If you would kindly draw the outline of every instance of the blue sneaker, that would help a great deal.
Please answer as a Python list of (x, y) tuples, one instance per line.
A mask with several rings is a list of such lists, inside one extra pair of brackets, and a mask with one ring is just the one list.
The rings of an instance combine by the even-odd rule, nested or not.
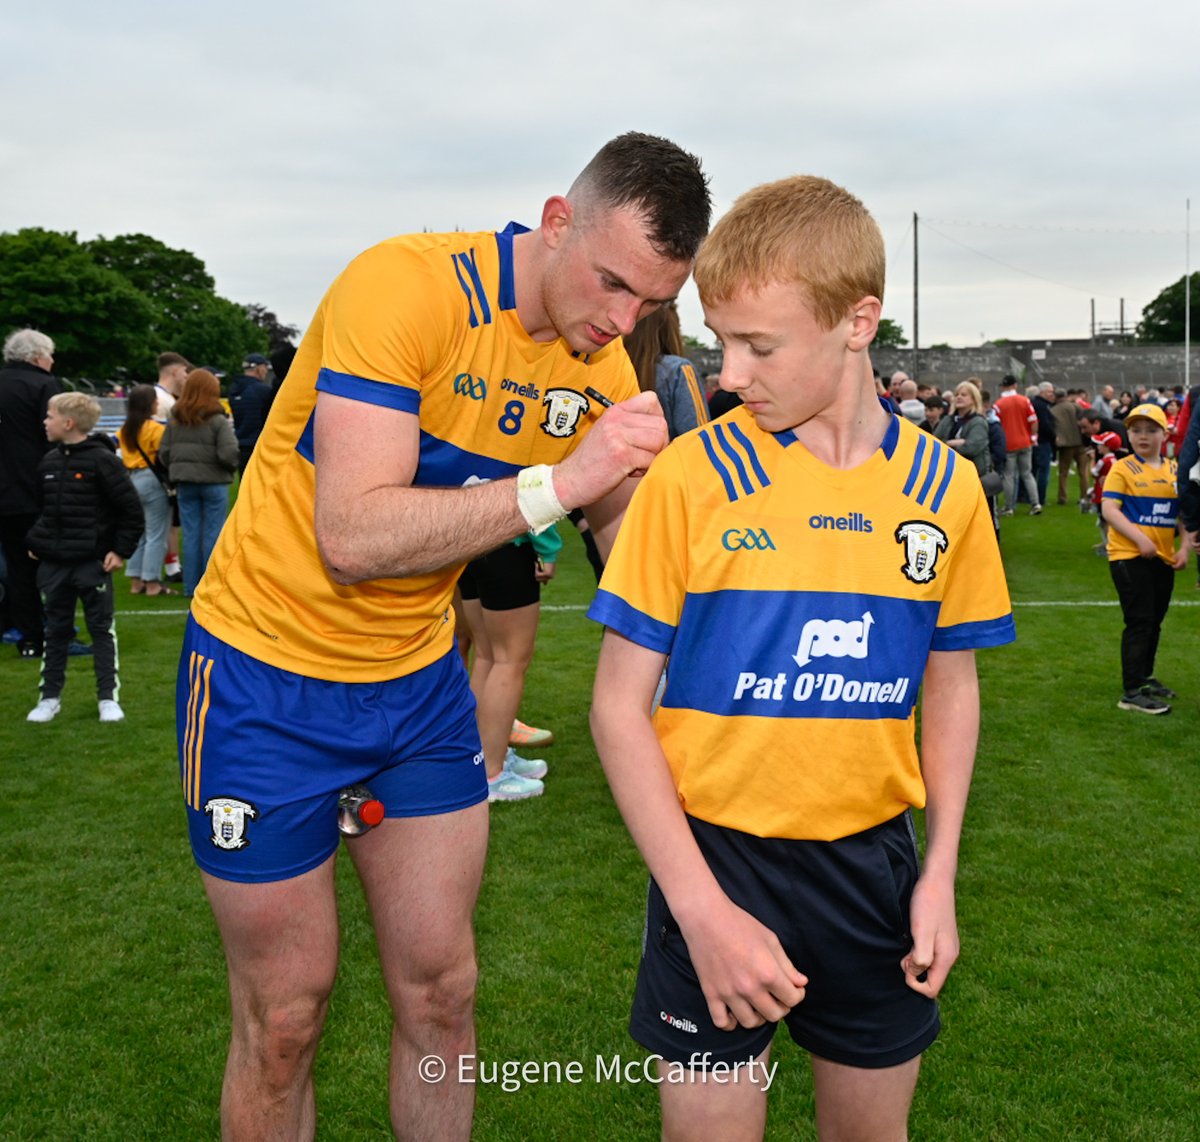
[(24, 640), (23, 632), (17, 628), (11, 628), (0, 634), (0, 641), (6, 644), (17, 644)]
[(502, 771), (527, 779), (540, 779), (545, 777), (548, 771), (547, 763), (541, 759), (529, 759), (520, 757), (511, 746), (507, 752)]
[(525, 778), (503, 769), (497, 778), (488, 780), (488, 802), (513, 801), (532, 798), (541, 795), (544, 790), (544, 784), (539, 780)]

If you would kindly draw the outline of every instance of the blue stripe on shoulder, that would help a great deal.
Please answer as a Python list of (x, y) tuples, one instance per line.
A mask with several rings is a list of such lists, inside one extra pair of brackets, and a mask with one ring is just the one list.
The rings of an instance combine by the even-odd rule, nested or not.
[(733, 448), (726, 438), (722, 425), (718, 422), (713, 425), (712, 431), (717, 442), (734, 467), (743, 490), (748, 497), (756, 490), (750, 481), (745, 467), (740, 456)]
[(771, 481), (761, 463), (753, 444), (736, 423), (731, 421), (726, 423), (726, 427), (731, 435), (742, 447), (749, 461), (762, 488), (771, 486)]
[(473, 247), (464, 253), (459, 253), (457, 257), (470, 276), (472, 281), (482, 317), (483, 324), (487, 325), (492, 322), (492, 314), (486, 293), (477, 268), (475, 251)]
[(914, 486), (920, 472), (926, 448), (926, 434), (922, 434), (918, 440), (911, 468), (901, 493), (907, 496), (911, 495)]
[(612, 629), (631, 641), (656, 652), (669, 654), (674, 641), (675, 628), (651, 617), (631, 606), (617, 595), (603, 589), (599, 589), (587, 613), (587, 617)]
[(940, 508), (951, 481), (956, 461), (955, 452), (949, 446), (945, 446), (947, 461), (945, 472), (930, 508), (935, 514)]
[(317, 390), (354, 400), (417, 414), (420, 407), (420, 390), (395, 384), (377, 381), (335, 371), (321, 367), (315, 386)]
[(467, 281), (464, 277), (459, 260), (460, 254), (452, 254), (452, 260), (459, 283), (468, 301), (469, 313), (469, 324), (471, 328), (477, 328), (480, 323), (475, 307), (472, 291)]
[(931, 456), (925, 479), (916, 498), (919, 505), (924, 506), (935, 478), (942, 459), (942, 451), (949, 451), (934, 439), (930, 441)]
[(721, 478), (728, 498), (732, 502), (736, 501), (738, 497), (731, 475), (718, 457), (710, 439), (710, 430), (706, 428), (700, 431), (699, 435), (710, 462)]

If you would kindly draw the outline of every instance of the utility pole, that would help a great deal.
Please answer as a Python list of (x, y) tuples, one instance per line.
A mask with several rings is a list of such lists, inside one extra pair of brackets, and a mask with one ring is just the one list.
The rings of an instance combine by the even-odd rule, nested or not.
[(918, 247), (918, 214), (913, 212), (913, 243), (914, 247), (913, 270), (913, 346), (911, 372), (912, 380), (917, 381), (919, 374), (919, 359), (918, 355), (919, 341), (919, 270)]

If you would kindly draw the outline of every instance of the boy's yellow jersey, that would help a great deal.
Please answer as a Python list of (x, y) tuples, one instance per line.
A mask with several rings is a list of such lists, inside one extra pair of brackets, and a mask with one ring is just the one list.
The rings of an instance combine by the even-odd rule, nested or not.
[(656, 459), (631, 502), (590, 615), (636, 643), (670, 655), (665, 692), (654, 723), (686, 812), (705, 821), (761, 836), (826, 840), (854, 834), (925, 802), (914, 736), (914, 708), (929, 653), (999, 645), (1015, 637), (1005, 578), (987, 504), (975, 468), (933, 437), (894, 415), (879, 450), (853, 471), (834, 470), (814, 458), (792, 434), (760, 431), (746, 409), (740, 410), (680, 438)]
[[(620, 340), (587, 357), (573, 352), (562, 338), (544, 344), (531, 339), (517, 316), (511, 242), (524, 229), (512, 224), (502, 232), (409, 235), (383, 242), (358, 256), (329, 288), (280, 390), (193, 604), (193, 614), (206, 631), (259, 660), (309, 677), (348, 682), (379, 681), (408, 674), (436, 660), (452, 646), (451, 598), (461, 564), (423, 575), (340, 586), (328, 576), (317, 548), (314, 527), (314, 410), (321, 391), (420, 416), (420, 458), (414, 485), (450, 487), (510, 476), (529, 465), (558, 462), (576, 446), (603, 410), (585, 392), (590, 385), (616, 403), (638, 393), (636, 378)], [(364, 530), (377, 525), (370, 517), (360, 520)]]
[[(1163, 459), (1156, 465), (1149, 465), (1134, 454), (1114, 462), (1105, 480), (1102, 499), (1117, 502), (1124, 516), (1147, 535), (1155, 544), (1160, 558), (1169, 563), (1173, 562), (1178, 508), (1176, 485), (1177, 464), (1174, 459)], [(1110, 528), (1107, 536), (1108, 556), (1110, 562), (1141, 557), (1136, 545), (1114, 528)]]

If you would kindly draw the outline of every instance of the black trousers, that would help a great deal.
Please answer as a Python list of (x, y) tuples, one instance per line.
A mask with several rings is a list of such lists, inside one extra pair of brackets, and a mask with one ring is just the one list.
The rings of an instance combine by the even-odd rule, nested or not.
[(7, 566), (7, 596), (9, 619), (13, 626), (21, 630), (24, 639), (40, 648), (43, 642), (43, 612), (36, 581), (37, 563), (29, 557), (25, 537), (37, 518), (36, 514), (0, 515), (0, 541)]
[(1154, 675), (1154, 664), (1163, 620), (1168, 610), (1174, 584), (1174, 570), (1159, 558), (1148, 559), (1139, 557), (1110, 562), (1110, 572), (1117, 591), (1125, 622), (1121, 645), (1121, 658), (1124, 689), (1127, 693), (1136, 690)]
[(74, 619), (77, 599), (82, 601), (85, 619), (92, 641), (98, 700), (115, 699), (118, 691), (117, 660), (112, 575), (102, 570), (101, 560), (76, 563), (59, 563), (43, 560), (37, 564), (37, 582), (42, 594), (46, 617), (46, 639), (42, 669), (41, 698), (59, 698), (64, 686), (69, 647), (74, 634)]

